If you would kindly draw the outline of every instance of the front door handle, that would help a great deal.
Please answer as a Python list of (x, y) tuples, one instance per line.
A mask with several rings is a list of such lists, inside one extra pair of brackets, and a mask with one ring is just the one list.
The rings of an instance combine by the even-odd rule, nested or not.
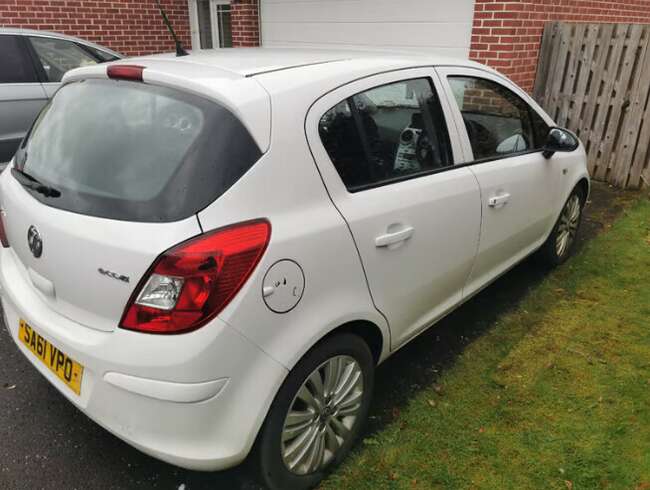
[(488, 201), (488, 205), (491, 207), (500, 207), (504, 205), (509, 201), (510, 195), (509, 193), (504, 193), (499, 195), (491, 197)]
[(387, 247), (394, 244), (404, 241), (408, 239), (413, 235), (414, 229), (413, 227), (405, 227), (396, 232), (392, 232), (376, 237), (375, 242), (376, 247)]

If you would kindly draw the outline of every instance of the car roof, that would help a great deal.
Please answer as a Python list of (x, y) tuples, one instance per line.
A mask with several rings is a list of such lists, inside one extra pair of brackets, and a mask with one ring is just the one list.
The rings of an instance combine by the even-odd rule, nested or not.
[(178, 56), (174, 53), (167, 53), (135, 57), (106, 64), (79, 68), (67, 72), (63, 79), (63, 83), (89, 78), (107, 78), (107, 66), (128, 64), (144, 67), (143, 77), (145, 82), (176, 88), (218, 101), (238, 116), (249, 130), (262, 150), (266, 151), (270, 142), (271, 97), (280, 93), (290, 93), (297, 85), (306, 90), (305, 98), (312, 101), (327, 91), (361, 77), (383, 72), (408, 68), (446, 65), (476, 67), (486, 70), (491, 70), (483, 65), (463, 59), (448, 58), (431, 53), (315, 49), (277, 48), (260, 47), (190, 51), (187, 56)]
[(45, 37), (66, 40), (82, 44), (96, 48), (120, 58), (124, 57), (123, 55), (106, 47), (84, 39), (60, 33), (48, 31), (22, 28), (12, 28), (0, 27), (0, 35), (13, 35), (28, 36)]
[(225, 49), (216, 49), (191, 51), (188, 56), (176, 57), (175, 53), (168, 53), (137, 57), (130, 60), (134, 62), (157, 59), (174, 60), (185, 63), (191, 63), (230, 72), (243, 77), (251, 77), (271, 72), (289, 70), (310, 66), (329, 63), (332, 69), (344, 72), (352, 65), (363, 61), (371, 71), (373, 66), (379, 71), (384, 67), (400, 65), (404, 67), (428, 65), (483, 66), (465, 59), (450, 58), (432, 53), (416, 51), (364, 51), (340, 49), (336, 50), (312, 48), (308, 49), (292, 48), (261, 48)]

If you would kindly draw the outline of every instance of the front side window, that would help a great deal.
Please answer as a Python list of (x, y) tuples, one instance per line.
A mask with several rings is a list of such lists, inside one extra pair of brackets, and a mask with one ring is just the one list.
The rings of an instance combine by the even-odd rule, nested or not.
[(499, 84), (485, 79), (461, 76), (450, 76), (449, 82), (465, 124), (475, 160), (491, 159), (538, 149), (543, 146), (548, 127), (539, 115), (522, 99), (510, 90)]
[(20, 40), (17, 36), (7, 35), (0, 35), (0, 84), (21, 83), (34, 83), (38, 82), (35, 70), (26, 50), (23, 47)]
[(440, 103), (428, 79), (413, 79), (385, 85), (357, 94), (339, 103), (324, 114), (319, 122), (319, 134), (326, 150), (348, 190), (355, 191), (419, 174), (429, 173), (452, 164), (452, 159), (448, 134)]
[(91, 54), (80, 47), (73, 42), (59, 39), (42, 37), (30, 37), (29, 39), (43, 67), (48, 82), (60, 82), (64, 74), (68, 71), (75, 68), (97, 64), (98, 62)]
[(172, 89), (134, 82), (92, 79), (68, 84), (62, 87), (37, 119), (29, 136), (16, 153), (16, 167), (42, 183), (59, 191), (59, 195), (50, 196), (30, 190), (35, 198), (48, 205), (87, 215), (132, 221), (167, 222), (183, 219), (202, 210), (232, 186), (261, 156), (259, 148), (240, 120), (223, 106), (203, 98)]

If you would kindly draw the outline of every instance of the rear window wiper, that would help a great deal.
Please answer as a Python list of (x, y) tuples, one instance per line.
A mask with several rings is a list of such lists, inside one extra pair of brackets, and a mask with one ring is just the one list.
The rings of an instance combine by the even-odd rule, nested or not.
[(24, 171), (14, 167), (11, 170), (12, 175), (25, 187), (35, 191), (44, 195), (47, 197), (51, 197), (55, 198), (60, 196), (61, 192), (55, 188), (42, 183), (35, 178)]

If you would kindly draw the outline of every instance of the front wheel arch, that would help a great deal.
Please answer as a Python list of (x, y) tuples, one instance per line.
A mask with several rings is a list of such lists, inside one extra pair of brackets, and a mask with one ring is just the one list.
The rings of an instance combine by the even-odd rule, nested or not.
[[(583, 210), (587, 200), (587, 194), (584, 187), (589, 184), (581, 180), (576, 184), (563, 202), (563, 204), (545, 241), (537, 252), (537, 257), (541, 259), (541, 262), (551, 267), (555, 267), (561, 264), (570, 256), (580, 224), (582, 217)], [(568, 221), (569, 218), (565, 217), (563, 222), (560, 221), (569, 208), (571, 199), (577, 197), (577, 201), (576, 217), (571, 219), (574, 224), (570, 225)], [(564, 244), (558, 252), (558, 241), (559, 237), (558, 233), (571, 233), (568, 245)], [(572, 232), (566, 227), (571, 226)]]
[(573, 192), (576, 188), (580, 188), (581, 192), (582, 200), (582, 207), (584, 207), (586, 203), (590, 193), (590, 182), (586, 177), (582, 177), (577, 183), (574, 187), (571, 192)]

